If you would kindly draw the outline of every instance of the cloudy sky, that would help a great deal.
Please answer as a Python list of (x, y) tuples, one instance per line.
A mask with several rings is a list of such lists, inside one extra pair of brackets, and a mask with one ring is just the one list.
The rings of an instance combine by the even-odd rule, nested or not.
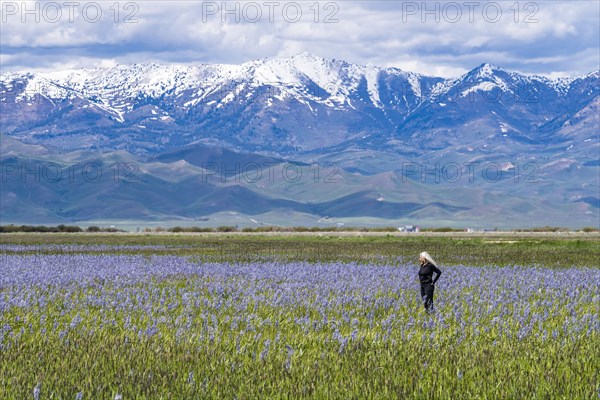
[(32, 2), (1, 0), (0, 4), (1, 32), (0, 66), (3, 72), (18, 70), (54, 70), (148, 62), (189, 64), (206, 63), (240, 63), (257, 58), (290, 56), (305, 51), (327, 58), (343, 59), (355, 63), (398, 67), (405, 70), (446, 77), (455, 77), (485, 62), (528, 74), (540, 74), (553, 77), (582, 75), (600, 69), (600, 4), (599, 0), (561, 1), (403, 1), (289, 1), (269, 0), (228, 2), (218, 1), (173, 1), (155, 0), (133, 1), (54, 1)]

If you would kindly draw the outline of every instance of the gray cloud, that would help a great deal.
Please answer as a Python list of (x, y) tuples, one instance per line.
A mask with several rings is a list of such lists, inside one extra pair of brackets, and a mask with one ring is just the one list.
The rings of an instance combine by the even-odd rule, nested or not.
[(29, 14), (24, 13), (23, 2), (1, 1), (1, 40), (0, 63), (2, 71), (71, 68), (138, 62), (185, 63), (239, 63), (258, 58), (292, 55), (306, 50), (324, 57), (343, 59), (353, 62), (395, 67), (431, 75), (455, 76), (485, 62), (528, 73), (552, 75), (579, 75), (599, 69), (600, 29), (598, 19), (600, 3), (596, 1), (577, 1), (525, 2), (513, 1), (479, 2), (333, 1), (301, 2), (275, 1), (256, 1), (226, 2), (224, 11), (221, 2), (179, 1), (95, 2), (81, 1), (77, 7), (66, 7), (62, 1), (27, 4)]

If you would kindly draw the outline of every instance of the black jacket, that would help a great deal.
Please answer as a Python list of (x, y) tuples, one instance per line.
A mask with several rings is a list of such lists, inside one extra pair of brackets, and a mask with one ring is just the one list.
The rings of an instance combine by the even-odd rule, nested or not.
[[(434, 265), (429, 262), (427, 262), (419, 268), (419, 278), (421, 285), (425, 285), (429, 284), (434, 283), (438, 280), (441, 274), (441, 270)], [(435, 278), (436, 279), (432, 279), (434, 271), (437, 274)]]

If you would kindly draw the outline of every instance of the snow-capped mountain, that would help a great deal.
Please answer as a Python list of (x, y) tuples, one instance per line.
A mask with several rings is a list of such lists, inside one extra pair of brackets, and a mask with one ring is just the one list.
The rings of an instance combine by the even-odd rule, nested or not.
[(575, 141), (574, 145), (582, 147), (585, 140), (590, 139), (597, 143), (597, 131), (590, 126), (584, 127), (570, 136), (556, 134), (570, 118), (595, 102), (600, 94), (598, 71), (580, 78), (551, 80), (541, 76), (525, 76), (487, 64), (483, 64), (459, 78), (445, 81), (434, 87), (432, 93), (396, 130), (397, 137), (422, 149), (455, 149), (455, 146), (467, 148), (494, 149), (504, 154), (511, 154), (528, 146), (548, 146)]
[[(187, 178), (191, 188), (201, 188), (211, 206), (199, 201), (179, 204), (178, 217), (233, 210), (252, 215), (279, 208), (292, 209), (303, 215), (406, 217), (433, 215), (448, 220), (458, 215), (465, 220), (491, 214), (489, 196), (500, 196), (504, 205), (492, 213), (514, 215), (514, 222), (547, 214), (552, 222), (557, 215), (592, 227), (599, 215), (600, 103), (600, 76), (598, 71), (577, 78), (550, 79), (540, 76), (527, 76), (485, 63), (452, 80), (389, 68), (354, 64), (304, 53), (288, 58), (268, 58), (237, 65), (173, 65), (143, 64), (43, 73), (8, 73), (0, 76), (0, 131), (3, 135), (2, 162), (66, 155), (79, 160), (91, 157), (132, 159), (145, 170), (145, 187), (137, 186), (130, 196), (142, 205), (149, 201), (152, 188), (161, 187), (164, 193), (188, 193), (178, 182), (164, 183), (171, 172)], [(341, 182), (330, 195), (331, 186), (303, 190), (281, 182), (253, 183), (234, 190), (228, 183), (198, 181), (204, 158), (219, 164), (219, 158), (236, 163), (267, 159), (276, 164), (288, 161), (340, 166)], [(514, 176), (489, 189), (485, 185), (458, 190), (453, 181), (451, 195), (442, 197), (417, 175), (411, 177), (413, 185), (408, 188), (403, 164), (408, 163), (494, 163)], [(90, 214), (77, 207), (49, 212), (41, 199), (55, 189), (58, 203), (70, 204), (68, 187), (46, 186), (45, 193), (32, 207), (62, 218), (90, 219)], [(19, 182), (3, 186), (2, 204), (14, 204), (13, 216), (35, 196)], [(518, 186), (514, 171), (534, 162), (539, 185)], [(140, 211), (140, 215), (162, 215), (167, 199)], [(217, 199), (233, 199), (219, 207)], [(465, 203), (465, 198), (476, 199), (476, 204)], [(549, 203), (538, 204), (540, 198), (547, 198)], [(117, 203), (115, 210), (127, 209)]]
[(485, 63), (457, 79), (445, 80), (391, 68), (357, 65), (338, 60), (328, 60), (306, 52), (293, 57), (264, 59), (237, 65), (199, 65), (195, 66), (142, 64), (46, 73), (11, 73), (0, 76), (0, 92), (3, 108), (0, 124), (3, 132), (29, 143), (45, 142), (64, 150), (97, 148), (104, 149), (126, 149), (132, 152), (154, 152), (198, 142), (215, 143), (239, 149), (282, 154), (288, 154), (354, 145), (404, 151), (416, 141), (427, 147), (437, 148), (464, 141), (463, 128), (469, 126), (469, 140), (486, 137), (492, 132), (521, 141), (536, 141), (536, 132), (548, 132), (546, 125), (586, 107), (599, 94), (598, 73), (576, 79), (551, 80), (543, 77), (521, 75)]
[[(279, 152), (306, 150), (332, 145), (384, 129), (388, 131), (399, 123), (422, 102), (421, 91), (442, 81), (438, 78), (431, 78), (393, 68), (354, 65), (338, 60), (327, 60), (307, 53), (288, 58), (258, 60), (239, 65), (166, 66), (154, 64), (120, 66), (104, 69), (89, 69), (41, 74), (4, 74), (0, 80), (0, 91), (5, 107), (1, 121), (3, 131), (27, 141), (43, 138), (65, 149), (93, 147), (125, 148), (134, 152), (154, 151), (204, 140), (213, 140), (229, 145)], [(110, 138), (106, 130), (118, 132), (118, 137)], [(59, 140), (66, 134), (71, 138), (67, 141)], [(322, 136), (323, 130), (330, 132)]]
[[(350, 64), (339, 60), (327, 60), (308, 53), (303, 53), (289, 58), (256, 60), (239, 65), (205, 65), (193, 66), (146, 64), (120, 65), (113, 68), (99, 68), (32, 74), (9, 73), (1, 76), (0, 81), (10, 91), (15, 81), (25, 90), (16, 100), (27, 100), (38, 94), (50, 100), (63, 100), (71, 98), (83, 98), (131, 111), (139, 98), (167, 98), (187, 109), (214, 94), (223, 95), (219, 103), (223, 105), (231, 101), (237, 92), (255, 90), (265, 86), (273, 86), (281, 90), (281, 97), (306, 97), (314, 101), (333, 106), (347, 104), (352, 95), (364, 81), (370, 101), (376, 106), (383, 106), (379, 97), (379, 74), (396, 75), (407, 81), (412, 92), (419, 93), (421, 76), (394, 68), (383, 68)], [(186, 101), (182, 103), (174, 100), (186, 96)], [(122, 110), (113, 110), (115, 115), (122, 114)]]

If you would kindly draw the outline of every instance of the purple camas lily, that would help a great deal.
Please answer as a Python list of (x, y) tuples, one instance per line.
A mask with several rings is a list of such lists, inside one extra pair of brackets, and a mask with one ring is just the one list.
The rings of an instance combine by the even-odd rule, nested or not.
[[(455, 342), (484, 338), (491, 334), (508, 336), (520, 340), (538, 335), (546, 340), (554, 340), (562, 336), (597, 334), (600, 329), (599, 316), (589, 306), (598, 302), (599, 270), (582, 268), (558, 269), (512, 266), (501, 267), (447, 266), (436, 290), (437, 315), (427, 316), (422, 313), (415, 281), (416, 270), (413, 264), (388, 265), (348, 263), (261, 262), (249, 263), (203, 263), (187, 257), (167, 255), (110, 254), (123, 246), (72, 246), (71, 250), (53, 254), (30, 254), (32, 247), (3, 245), (0, 250), (5, 252), (0, 268), (0, 312), (5, 316), (17, 310), (31, 311), (36, 318), (34, 323), (26, 329), (12, 320), (4, 320), (0, 332), (0, 345), (7, 346), (17, 337), (25, 337), (38, 330), (67, 339), (74, 332), (88, 332), (112, 326), (141, 339), (148, 339), (168, 331), (177, 332), (177, 339), (215, 344), (224, 339), (224, 332), (234, 332), (234, 348), (241, 353), (249, 334), (264, 343), (259, 359), (281, 350), (287, 352), (286, 367), (291, 361), (292, 347), (281, 349), (278, 344), (281, 331), (295, 325), (301, 334), (324, 333), (336, 344), (339, 353), (348, 349), (349, 341), (388, 341), (392, 339), (410, 340), (414, 337), (435, 341), (447, 334), (455, 336)], [(47, 320), (47, 307), (61, 303), (61, 315)], [(102, 254), (78, 253), (89, 249), (102, 250)], [(44, 252), (55, 248), (39, 245), (34, 250)], [(105, 310), (92, 317), (88, 316), (90, 310)], [(12, 323), (22, 332), (14, 334)], [(186, 282), (177, 287), (168, 282)], [(274, 336), (265, 336), (271, 330), (275, 331)]]

